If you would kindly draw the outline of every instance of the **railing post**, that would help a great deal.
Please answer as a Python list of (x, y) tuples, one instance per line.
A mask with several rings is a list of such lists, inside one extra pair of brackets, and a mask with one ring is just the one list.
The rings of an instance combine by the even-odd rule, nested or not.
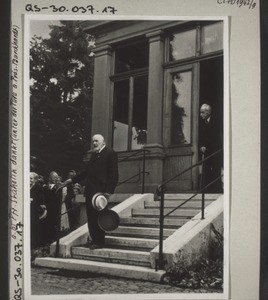
[(163, 242), (164, 218), (164, 186), (162, 186), (160, 192), (160, 212), (159, 221), (160, 225), (159, 230), (159, 251), (158, 264), (158, 268), (160, 269), (164, 269), (163, 249)]
[(201, 219), (204, 219), (204, 215), (205, 203), (205, 191), (203, 190), (205, 181), (205, 165), (203, 159), (204, 161), (204, 153), (202, 153), (202, 157), (201, 174), (201, 184), (202, 196), (202, 200), (201, 215)]
[(59, 248), (60, 232), (61, 216), (61, 214), (58, 218), (56, 226), (56, 246), (55, 253), (55, 257), (59, 257)]
[(143, 147), (143, 156), (142, 171), (142, 194), (144, 194), (145, 182), (145, 150)]
[(60, 189), (60, 195), (59, 193), (57, 194), (59, 203), (58, 206), (58, 216), (56, 222), (56, 242), (55, 257), (59, 257), (59, 243), (60, 237), (61, 221), (61, 214), (62, 200), (60, 196), (62, 192), (62, 189)]

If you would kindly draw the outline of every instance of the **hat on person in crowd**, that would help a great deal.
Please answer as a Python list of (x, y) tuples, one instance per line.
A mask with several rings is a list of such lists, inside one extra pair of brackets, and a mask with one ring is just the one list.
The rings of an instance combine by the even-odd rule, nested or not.
[(92, 205), (96, 210), (100, 211), (104, 209), (104, 207), (105, 209), (108, 203), (108, 200), (105, 195), (106, 194), (100, 193), (96, 193), (92, 198)]

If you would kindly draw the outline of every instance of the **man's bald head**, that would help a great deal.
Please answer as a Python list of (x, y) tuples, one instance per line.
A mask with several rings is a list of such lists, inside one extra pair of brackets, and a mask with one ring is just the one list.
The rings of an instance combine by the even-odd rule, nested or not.
[(93, 150), (95, 151), (99, 151), (104, 145), (105, 147), (105, 142), (104, 137), (100, 134), (95, 134), (92, 139), (93, 146)]
[(211, 115), (212, 110), (211, 106), (207, 104), (203, 104), (200, 108), (200, 115), (201, 119), (205, 120), (208, 119)]

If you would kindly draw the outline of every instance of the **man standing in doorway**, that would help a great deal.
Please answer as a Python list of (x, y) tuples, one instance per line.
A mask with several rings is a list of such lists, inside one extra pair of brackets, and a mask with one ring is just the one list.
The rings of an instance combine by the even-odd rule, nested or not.
[(93, 153), (89, 162), (85, 170), (79, 174), (76, 175), (72, 178), (67, 179), (63, 184), (66, 185), (66, 184), (79, 182), (84, 179), (86, 180), (84, 195), (86, 198), (86, 206), (88, 225), (89, 233), (91, 237), (90, 249), (102, 248), (105, 243), (105, 232), (98, 226), (98, 217), (100, 212), (93, 207), (92, 202), (92, 197), (97, 193), (105, 193), (109, 195), (113, 193), (118, 182), (118, 160), (116, 152), (106, 146), (105, 141), (103, 136), (99, 134), (95, 134), (92, 139), (93, 145)]
[[(218, 120), (216, 120), (212, 114), (212, 110), (211, 106), (207, 104), (203, 104), (200, 108), (199, 138), (199, 146), (200, 160), (204, 156), (205, 158), (222, 148), (222, 132), (221, 132)], [(222, 164), (222, 152), (209, 159), (204, 163), (204, 168), (203, 172), (204, 180), (204, 185), (208, 184), (220, 176), (221, 172)], [(222, 192), (221, 183), (220, 179), (209, 187), (206, 191), (213, 192)]]

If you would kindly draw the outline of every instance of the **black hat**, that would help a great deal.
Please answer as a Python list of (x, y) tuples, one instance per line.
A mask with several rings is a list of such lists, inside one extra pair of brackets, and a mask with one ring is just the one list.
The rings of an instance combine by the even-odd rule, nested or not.
[(100, 214), (98, 218), (98, 223), (101, 229), (105, 231), (112, 231), (116, 229), (119, 225), (120, 220), (119, 216), (115, 211), (111, 210), (103, 210)]

